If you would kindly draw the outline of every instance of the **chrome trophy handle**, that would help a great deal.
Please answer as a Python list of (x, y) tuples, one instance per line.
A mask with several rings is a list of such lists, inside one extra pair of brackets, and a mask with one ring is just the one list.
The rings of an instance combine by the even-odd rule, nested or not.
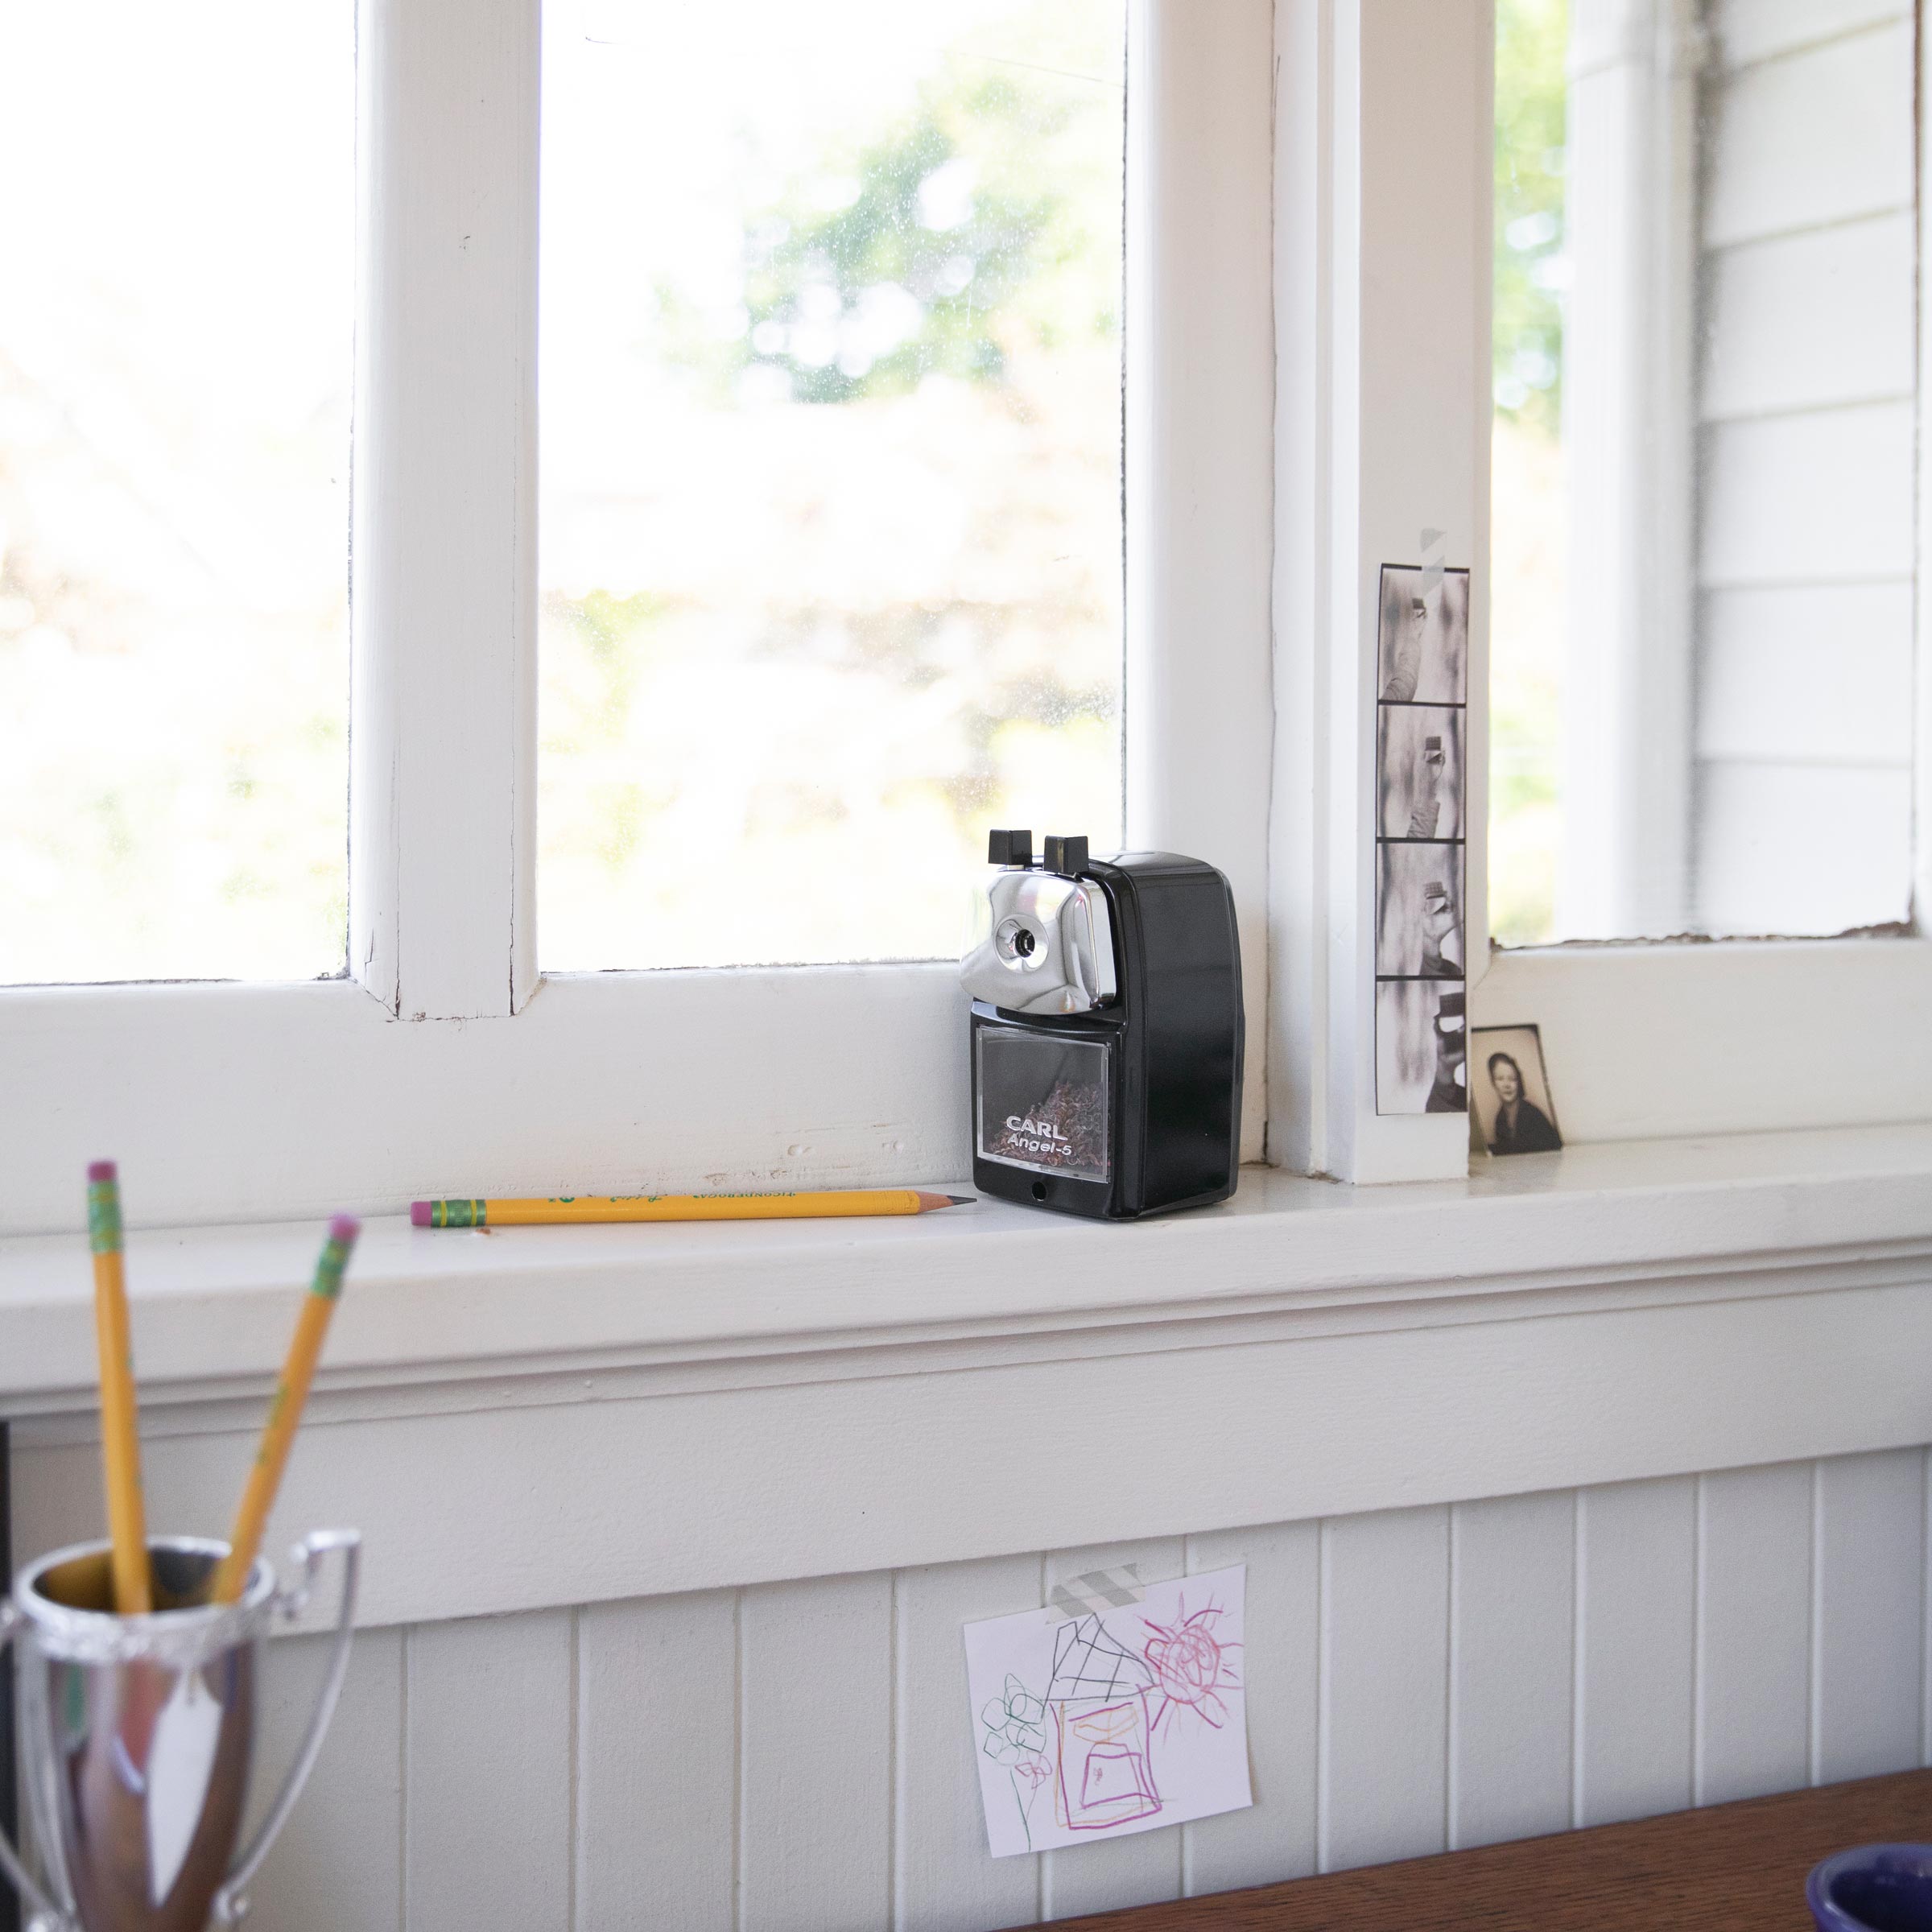
[[(15, 1850), (3, 1832), (0, 1832), (0, 1868), (35, 1915), (31, 1923), (36, 1932), (72, 1932), (72, 1920), (56, 1907), (27, 1872)], [(3, 1654), (16, 1638), (24, 1620), (10, 1598), (0, 1601), (0, 1654)]]
[(295, 1546), (291, 1558), (295, 1581), (279, 1596), (276, 1608), (283, 1617), (292, 1621), (306, 1608), (324, 1556), (333, 1550), (342, 1554), (342, 1575), (334, 1645), (317, 1703), (281, 1790), (258, 1831), (215, 1898), (214, 1923), (223, 1927), (239, 1926), (249, 1909), (244, 1889), (260, 1867), (295, 1805), (320, 1752), (346, 1674), (353, 1629), (353, 1613), (359, 1577), (361, 1541), (358, 1531), (344, 1530), (314, 1532)]

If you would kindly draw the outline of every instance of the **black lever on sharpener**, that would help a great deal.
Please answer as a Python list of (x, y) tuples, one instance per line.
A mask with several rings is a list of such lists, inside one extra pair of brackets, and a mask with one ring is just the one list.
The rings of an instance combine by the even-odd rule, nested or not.
[(1076, 877), (1085, 873), (1089, 863), (1088, 839), (1086, 836), (1069, 836), (1046, 835), (1044, 843), (1044, 868), (1047, 872), (1068, 877)]

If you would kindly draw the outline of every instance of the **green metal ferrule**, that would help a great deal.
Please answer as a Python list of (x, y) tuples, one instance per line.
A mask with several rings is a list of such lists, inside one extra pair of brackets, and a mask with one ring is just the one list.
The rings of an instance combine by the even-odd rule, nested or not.
[(90, 1249), (96, 1254), (120, 1252), (123, 1245), (123, 1232), (118, 1183), (113, 1180), (89, 1182), (88, 1190), (88, 1222)]
[(352, 1244), (332, 1236), (326, 1241), (317, 1265), (311, 1290), (312, 1294), (332, 1299), (340, 1297)]
[(451, 1199), (431, 1203), (431, 1227), (452, 1228), (481, 1228), (486, 1225), (486, 1201), (483, 1199)]

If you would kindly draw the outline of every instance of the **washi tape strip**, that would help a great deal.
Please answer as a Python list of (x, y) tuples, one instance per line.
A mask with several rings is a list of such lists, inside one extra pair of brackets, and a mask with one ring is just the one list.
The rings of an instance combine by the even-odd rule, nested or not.
[(1446, 567), (1447, 532), (1424, 526), (1419, 533), (1422, 552), (1422, 593), (1425, 602), (1433, 602), (1441, 591)]
[(1137, 1565), (1129, 1564), (1115, 1568), (1097, 1570), (1060, 1583), (1050, 1592), (1048, 1610), (1059, 1618), (1070, 1618), (1099, 1613), (1142, 1601), (1147, 1587), (1141, 1583)]

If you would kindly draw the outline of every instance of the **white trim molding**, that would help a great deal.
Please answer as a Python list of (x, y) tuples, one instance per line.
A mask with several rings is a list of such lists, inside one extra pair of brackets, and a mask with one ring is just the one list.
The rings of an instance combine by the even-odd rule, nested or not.
[(1605, 1141), (1647, 1136), (1769, 1132), (1925, 1120), (1932, 1100), (1932, 943), (1921, 939), (1877, 938), (1569, 947), (1494, 952), (1472, 992), (1471, 1012), (1476, 1026), (1539, 1024), (1560, 1126), (1567, 1141)]
[[(1468, 1180), (1361, 1191), (1253, 1170), (1224, 1208), (1129, 1227), (1095, 1226), (989, 1205), (903, 1222), (523, 1230), (451, 1236), (381, 1222), (365, 1236), (275, 1534), (345, 1517), (370, 1538), (369, 1621), (406, 1620), (891, 1567), (1899, 1447), (1932, 1437), (1932, 1128), (1590, 1148), (1491, 1165)], [(184, 1523), (245, 1459), (318, 1231), (312, 1226), (136, 1236), (130, 1248), (151, 1511)], [(80, 1533), (101, 1509), (91, 1402), (93, 1345), (84, 1249), (73, 1236), (0, 1244), (0, 1411), (15, 1418), (23, 1551)], [(474, 1491), (476, 1468), (498, 1469), (486, 1537), (434, 1500)], [(1129, 1413), (1145, 1454), (1124, 1460), (1092, 1418)]]
[(967, 1170), (966, 1027), (956, 968), (942, 964), (550, 976), (516, 1018), (398, 1024), (352, 982), (11, 989), (0, 1001), (9, 1141), (0, 1188), (0, 1233), (75, 1229), (83, 1225), (85, 1164), (109, 1154), (120, 1161), (130, 1226), (229, 1222), (349, 1210), (382, 1214), (425, 1195), (839, 1187), (914, 1183)]
[(359, 311), (354, 476), (349, 960), (352, 972), (393, 1016), (417, 1021), (510, 1015), (534, 989), (538, 12), (535, 0), (361, 0), (358, 36)]
[[(1356, 1182), (1451, 1178), (1467, 1170), (1467, 1125), (1462, 1116), (1377, 1115), (1374, 1034), (1376, 690), (1374, 673), (1381, 566), (1424, 562), (1425, 530), (1446, 537), (1446, 564), (1486, 573), (1493, 60), (1492, 9), (1479, 0), (1278, 0), (1275, 266), (1278, 336), (1276, 634), (1278, 745), (1274, 777), (1275, 1006), (1286, 1030), (1274, 1053), (1269, 1130), (1276, 1158)], [(1485, 595), (1472, 594), (1468, 695), (1472, 760), (1486, 747)], [(1465, 946), (1478, 954), (1485, 938), (1477, 903), (1465, 892)]]
[(1240, 927), (1248, 1044), (1242, 1129), (1243, 1158), (1260, 1159), (1264, 1146), (1268, 1022), (1268, 827), (1270, 753), (1271, 395), (1274, 370), (1269, 269), (1272, 0), (1134, 0), (1129, 9), (1125, 469), (1127, 633), (1126, 839), (1129, 848), (1183, 852), (1216, 864), (1230, 879)]

